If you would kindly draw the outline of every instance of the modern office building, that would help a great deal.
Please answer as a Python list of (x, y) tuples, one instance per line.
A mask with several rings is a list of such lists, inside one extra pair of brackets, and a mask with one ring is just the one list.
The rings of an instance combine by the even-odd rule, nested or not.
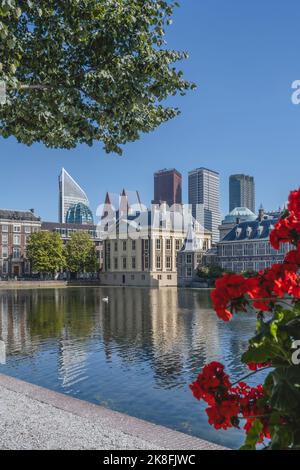
[(242, 174), (237, 174), (235, 175), (231, 175), (229, 181), (229, 210), (230, 212), (237, 207), (246, 207), (251, 211), (255, 213), (255, 184), (254, 177)]
[(59, 223), (65, 223), (68, 211), (71, 207), (79, 203), (89, 207), (89, 201), (86, 194), (76, 181), (74, 180), (63, 167), (61, 173), (59, 176)]
[(220, 208), (220, 180), (219, 173), (202, 167), (189, 172), (189, 203), (192, 207), (192, 215), (204, 228), (212, 233), (212, 239), (213, 243), (217, 243), (219, 240), (219, 226), (221, 221)]
[(0, 278), (4, 279), (18, 277), (26, 277), (31, 275), (31, 268), (30, 263), (26, 257), (26, 248), (28, 239), (32, 233), (41, 230), (41, 219), (34, 214), (34, 209), (28, 211), (0, 210)]
[(182, 174), (175, 169), (165, 169), (159, 171), (154, 174), (154, 197), (153, 204), (159, 204), (165, 202), (171, 207), (176, 204), (182, 204)]

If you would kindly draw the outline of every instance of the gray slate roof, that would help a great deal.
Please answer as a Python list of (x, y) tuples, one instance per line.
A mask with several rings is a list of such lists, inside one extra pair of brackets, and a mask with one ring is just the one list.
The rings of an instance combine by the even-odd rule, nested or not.
[[(270, 232), (278, 220), (276, 219), (271, 219), (259, 221), (261, 220), (243, 222), (235, 226), (224, 238), (220, 243), (232, 241), (260, 240), (265, 240), (269, 238)], [(248, 229), (251, 228), (251, 231)]]
[(37, 222), (41, 220), (40, 217), (36, 216), (33, 212), (29, 211), (20, 211), (8, 210), (0, 209), (0, 219), (12, 220), (21, 221), (21, 220)]

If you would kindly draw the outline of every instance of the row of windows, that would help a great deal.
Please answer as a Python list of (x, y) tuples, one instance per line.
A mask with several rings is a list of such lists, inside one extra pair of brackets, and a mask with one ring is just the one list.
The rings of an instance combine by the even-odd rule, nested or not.
[(245, 262), (225, 262), (221, 263), (221, 267), (225, 270), (236, 272), (253, 271), (257, 272), (271, 267), (274, 263), (274, 262), (270, 260), (270, 261)]
[[(14, 234), (12, 238), (12, 241), (14, 245), (21, 245), (21, 235), (18, 234)], [(9, 243), (9, 239), (11, 239), (8, 234), (4, 233), (2, 235), (2, 244), (4, 245)], [(25, 244), (27, 244), (30, 236), (28, 235), (26, 236), (25, 237)]]
[[(121, 267), (124, 271), (125, 270), (130, 267), (132, 269), (136, 269), (136, 257), (132, 257), (131, 260), (131, 264), (129, 267), (127, 258), (123, 257), (121, 261)], [(170, 256), (166, 256), (165, 260), (166, 268), (167, 269), (172, 269), (172, 257)], [(160, 270), (161, 268), (162, 270), (162, 260), (161, 256), (157, 256), (156, 259), (156, 269)], [(118, 270), (119, 268), (119, 259), (114, 257), (113, 262), (114, 270)], [(144, 262), (144, 267), (145, 269), (149, 269), (149, 257), (145, 255)], [(107, 269), (110, 270), (111, 268), (111, 261), (109, 257), (107, 259)]]
[(290, 248), (286, 245), (282, 245), (280, 251), (273, 249), (269, 242), (261, 242), (259, 243), (247, 243), (245, 244), (241, 243), (231, 244), (227, 244), (219, 245), (218, 251), (220, 256), (228, 257), (237, 256), (260, 256), (274, 254), (282, 254), (286, 253)]
[[(138, 279), (139, 278), (138, 275), (132, 274), (130, 276), (130, 280), (132, 280), (133, 281)], [(140, 278), (143, 281), (147, 280), (146, 279), (146, 277), (143, 273)], [(118, 276), (119, 275), (115, 274), (113, 276), (114, 281), (116, 281), (118, 280)], [(171, 275), (167, 275), (167, 280), (172, 280), (173, 276), (170, 274)], [(162, 280), (162, 275), (158, 275), (157, 278), (158, 280)], [(104, 279), (108, 280), (108, 276), (106, 273), (104, 276)], [(124, 278), (123, 281), (124, 283), (126, 280), (126, 278)]]
[[(20, 259), (21, 257), (21, 249), (17, 247), (14, 247), (12, 251), (12, 257), (15, 259)], [(7, 246), (2, 246), (1, 253), (1, 257), (4, 258), (8, 258), (9, 256), (9, 251)]]
[[(25, 226), (17, 225), (13, 225), (13, 232), (16, 233), (20, 233), (22, 232), (22, 228), (23, 226), (23, 231), (28, 234), (33, 232), (38, 231), (38, 227)], [(8, 233), (9, 231), (9, 225), (7, 224), (3, 224), (1, 225), (2, 233)]]
[[(162, 245), (162, 239), (156, 239), (155, 243), (156, 249), (156, 250), (161, 251)], [(171, 251), (172, 247), (172, 240), (170, 239), (166, 239), (166, 242), (165, 247), (167, 251)], [(175, 247), (176, 251), (179, 251), (182, 245), (182, 240), (176, 239), (175, 242)], [(127, 240), (123, 240), (121, 244), (122, 251), (127, 251), (128, 245), (129, 242)], [(145, 252), (150, 250), (149, 249), (149, 240), (144, 240), (144, 248)], [(114, 252), (118, 252), (119, 246), (118, 241), (115, 241), (113, 245), (114, 249)], [(134, 252), (136, 249), (136, 240), (131, 240), (131, 248)], [(107, 252), (110, 252), (111, 248), (111, 244), (107, 242)]]
[(57, 228), (56, 227), (55, 232), (59, 234), (63, 237), (67, 237), (69, 238), (75, 233), (80, 232), (87, 233), (89, 234), (91, 238), (98, 238), (97, 232), (94, 230), (73, 229), (69, 228), (70, 229), (61, 228)]

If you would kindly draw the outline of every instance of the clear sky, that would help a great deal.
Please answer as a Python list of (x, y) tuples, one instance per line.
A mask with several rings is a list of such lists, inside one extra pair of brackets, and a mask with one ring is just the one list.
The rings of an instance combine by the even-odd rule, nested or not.
[(150, 134), (142, 136), (140, 141), (126, 146), (123, 157), (104, 154), (101, 143), (92, 148), (83, 146), (71, 151), (48, 150), (39, 144), (29, 148), (19, 144), (13, 139), (6, 140), (0, 139), (1, 183), (0, 208), (23, 209), (34, 208), (46, 220), (57, 220), (57, 176), (63, 165), (88, 193), (93, 211), (102, 202), (106, 191), (119, 192), (123, 187), (139, 190), (144, 203), (149, 203), (153, 195), (153, 172), (164, 167), (176, 167), (183, 174), (184, 198), (187, 203), (187, 175), (189, 170), (203, 166), (219, 171), (221, 175), (221, 206), (223, 214), (228, 212), (228, 178), (230, 174), (241, 172), (256, 176), (257, 204), (263, 203), (267, 209), (275, 209), (284, 203), (289, 190), (300, 186), (300, 107), (291, 103), (291, 83), (300, 78), (300, 37), (299, 33), (300, 15), (300, 0), (181, 0), (181, 8), (177, 10), (173, 24), (168, 30), (168, 47), (189, 51), (191, 59), (181, 64), (186, 77), (198, 84), (198, 89), (184, 97), (178, 96), (173, 102), (182, 109), (182, 115)]

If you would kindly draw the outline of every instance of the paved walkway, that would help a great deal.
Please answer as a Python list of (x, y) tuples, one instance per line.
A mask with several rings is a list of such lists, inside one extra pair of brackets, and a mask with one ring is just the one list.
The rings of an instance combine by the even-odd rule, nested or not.
[(140, 450), (145, 449), (150, 450), (223, 449), (208, 442), (159, 426), (76, 399), (0, 374), (0, 449), (67, 449)]

